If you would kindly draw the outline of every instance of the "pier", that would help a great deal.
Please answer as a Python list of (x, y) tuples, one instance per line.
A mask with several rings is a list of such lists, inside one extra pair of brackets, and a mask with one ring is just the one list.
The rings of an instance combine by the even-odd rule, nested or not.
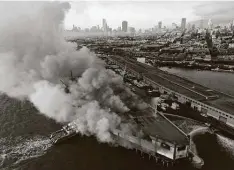
[(114, 55), (110, 55), (106, 58), (114, 63), (119, 66), (127, 69), (125, 70), (136, 76), (142, 78), (144, 82), (149, 84), (153, 87), (158, 88), (161, 93), (174, 95), (175, 98), (177, 98), (178, 102), (185, 104), (200, 112), (204, 115), (206, 115), (222, 123), (229, 127), (234, 129), (234, 97), (208, 88), (190, 81), (186, 79), (168, 73), (151, 66), (138, 62), (134, 60), (124, 58), (124, 57)]
[(172, 122), (163, 115), (163, 113), (157, 111), (150, 107), (144, 110), (136, 111), (131, 111), (126, 114), (124, 118), (128, 117), (127, 121), (128, 121), (130, 125), (134, 127), (135, 131), (132, 132), (132, 134), (127, 134), (123, 132), (119, 129), (115, 129), (112, 133), (115, 139), (115, 141), (121, 145), (122, 142), (125, 141), (129, 142), (132, 148), (143, 155), (148, 155), (149, 159), (153, 158), (156, 162), (166, 167), (175, 165), (177, 163), (183, 161), (196, 160), (197, 166), (202, 166), (203, 160), (193, 153), (190, 148), (191, 142), (190, 136), (188, 135), (180, 129)]

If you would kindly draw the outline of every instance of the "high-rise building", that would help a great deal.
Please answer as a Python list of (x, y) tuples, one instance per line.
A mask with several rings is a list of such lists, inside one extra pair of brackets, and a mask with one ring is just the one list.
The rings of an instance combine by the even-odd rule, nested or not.
[(123, 32), (127, 32), (128, 28), (128, 22), (127, 21), (123, 21), (122, 24), (122, 30)]
[(232, 20), (231, 22), (230, 20), (229, 26), (230, 28), (228, 29), (233, 30), (234, 30), (234, 20)]
[(211, 29), (213, 28), (213, 24), (211, 19), (209, 19), (208, 22), (208, 28)]
[(132, 36), (134, 36), (136, 32), (135, 28), (133, 27), (129, 27), (129, 31)]
[(103, 31), (106, 24), (106, 20), (104, 18), (102, 21), (102, 27)]
[(108, 28), (107, 24), (106, 19), (103, 19), (102, 22), (102, 28), (104, 32), (105, 32), (109, 31), (107, 30)]
[(192, 29), (194, 32), (195, 28), (195, 24), (192, 25)]
[(182, 18), (181, 24), (181, 28), (183, 31), (186, 27), (186, 18)]
[(97, 32), (98, 30), (96, 26), (92, 26), (90, 29), (90, 32)]
[(162, 27), (162, 21), (159, 21), (158, 24), (158, 28), (161, 29)]

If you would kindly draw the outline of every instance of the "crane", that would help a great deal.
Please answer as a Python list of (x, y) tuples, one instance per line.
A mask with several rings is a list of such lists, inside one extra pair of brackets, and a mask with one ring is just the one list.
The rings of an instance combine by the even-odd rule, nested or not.
[(64, 89), (65, 93), (70, 93), (70, 91), (69, 86), (65, 83), (63, 82), (65, 81), (60, 80), (60, 82), (66, 87)]

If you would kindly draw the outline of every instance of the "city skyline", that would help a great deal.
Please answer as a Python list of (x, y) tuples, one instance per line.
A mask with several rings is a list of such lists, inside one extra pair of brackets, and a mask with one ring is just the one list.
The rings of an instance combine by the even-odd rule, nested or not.
[[(122, 26), (122, 21), (128, 21), (128, 27), (133, 27), (137, 30), (142, 29), (144, 30), (149, 28), (153, 28), (158, 26), (158, 22), (162, 21), (162, 27), (166, 26), (170, 26), (174, 23), (179, 26), (181, 25), (181, 19), (186, 17), (186, 23), (194, 24), (194, 22), (196, 26), (200, 26), (202, 21), (205, 27), (208, 25), (208, 20), (212, 19), (213, 25), (216, 25), (224, 21), (227, 23), (234, 19), (234, 2), (180, 2), (176, 1), (170, 2), (123, 2), (90, 2), (82, 1), (78, 2), (70, 2), (71, 10), (65, 12), (65, 20), (63, 23), (66, 29), (72, 29), (74, 25), (83, 29), (88, 28), (99, 25), (100, 29), (102, 26), (102, 19), (105, 18), (110, 28), (117, 29)], [(21, 16), (34, 16), (37, 11), (43, 6), (45, 2), (39, 2), (0, 2), (0, 20), (1, 24), (0, 27), (8, 23), (8, 19), (15, 19)], [(163, 7), (168, 9), (167, 10), (162, 9), (156, 10), (156, 9)], [(174, 16), (176, 18), (170, 20), (170, 15)], [(155, 10), (159, 15), (153, 15)], [(193, 15), (186, 15), (186, 10), (187, 13)], [(165, 12), (168, 10), (169, 13)], [(185, 11), (182, 9), (186, 9)]]
[(177, 23), (179, 26), (181, 23), (181, 18), (186, 18), (186, 23), (197, 21), (203, 19), (216, 19), (223, 20), (226, 13), (230, 18), (234, 17), (232, 10), (234, 7), (234, 2), (222, 2), (222, 6), (220, 8), (220, 2), (201, 2), (197, 1), (193, 2), (168, 1), (164, 2), (133, 2), (129, 1), (113, 2), (87, 2), (81, 1), (83, 2), (71, 2), (71, 10), (67, 13), (64, 24), (66, 29), (71, 29), (73, 24), (79, 27), (84, 28), (89, 28), (95, 25), (101, 25), (100, 22), (104, 17), (107, 21), (109, 26), (113, 28), (118, 28), (124, 20), (128, 21), (129, 27), (133, 27), (137, 29), (141, 28), (144, 29), (151, 28), (157, 26), (159, 21), (163, 21), (163, 26), (171, 26), (171, 23)]

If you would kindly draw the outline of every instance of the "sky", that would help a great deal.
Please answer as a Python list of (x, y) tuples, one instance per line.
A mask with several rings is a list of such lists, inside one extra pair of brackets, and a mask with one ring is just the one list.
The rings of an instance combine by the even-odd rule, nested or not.
[[(151, 28), (157, 25), (159, 21), (162, 21), (163, 25), (170, 26), (174, 22), (180, 25), (181, 21), (183, 17), (187, 18), (187, 22), (199, 20), (202, 18), (220, 19), (221, 20), (227, 19), (234, 20), (234, 2), (216, 1), (169, 1), (145, 1), (141, 0), (135, 1), (127, 1), (123, 0), (115, 1), (100, 1), (96, 0), (92, 1), (86, 0), (82, 1), (76, 0), (78, 1), (70, 1), (71, 7), (69, 11), (66, 15), (64, 23), (66, 29), (71, 29), (73, 25), (83, 28), (85, 28), (98, 25), (102, 28), (102, 19), (105, 18), (109, 26), (114, 29), (118, 28), (123, 20), (128, 21), (128, 25), (136, 28), (137, 29), (141, 28), (144, 29)], [(5, 23), (9, 22), (10, 19), (19, 17), (23, 15), (31, 16), (35, 14), (37, 11), (45, 2), (4, 2), (0, 1), (0, 27)]]
[(181, 18), (186, 17), (188, 22), (191, 21), (199, 20), (202, 18), (223, 18), (227, 17), (234, 18), (234, 2), (218, 2), (214, 1), (209, 2), (201, 1), (140, 1), (113, 1), (109, 2), (105, 1), (97, 1), (93, 2), (89, 1), (82, 1), (78, 2), (71, 2), (71, 9), (67, 15), (65, 20), (65, 24), (66, 28), (72, 28), (73, 24), (76, 26), (83, 28), (89, 27), (97, 25), (102, 26), (102, 20), (104, 17), (107, 21), (107, 23), (110, 27), (115, 28), (121, 26), (121, 22), (124, 20), (128, 21), (129, 26), (137, 28), (151, 28), (157, 25), (158, 21), (162, 21), (164, 25), (169, 26), (174, 22), (180, 25), (181, 21)]

